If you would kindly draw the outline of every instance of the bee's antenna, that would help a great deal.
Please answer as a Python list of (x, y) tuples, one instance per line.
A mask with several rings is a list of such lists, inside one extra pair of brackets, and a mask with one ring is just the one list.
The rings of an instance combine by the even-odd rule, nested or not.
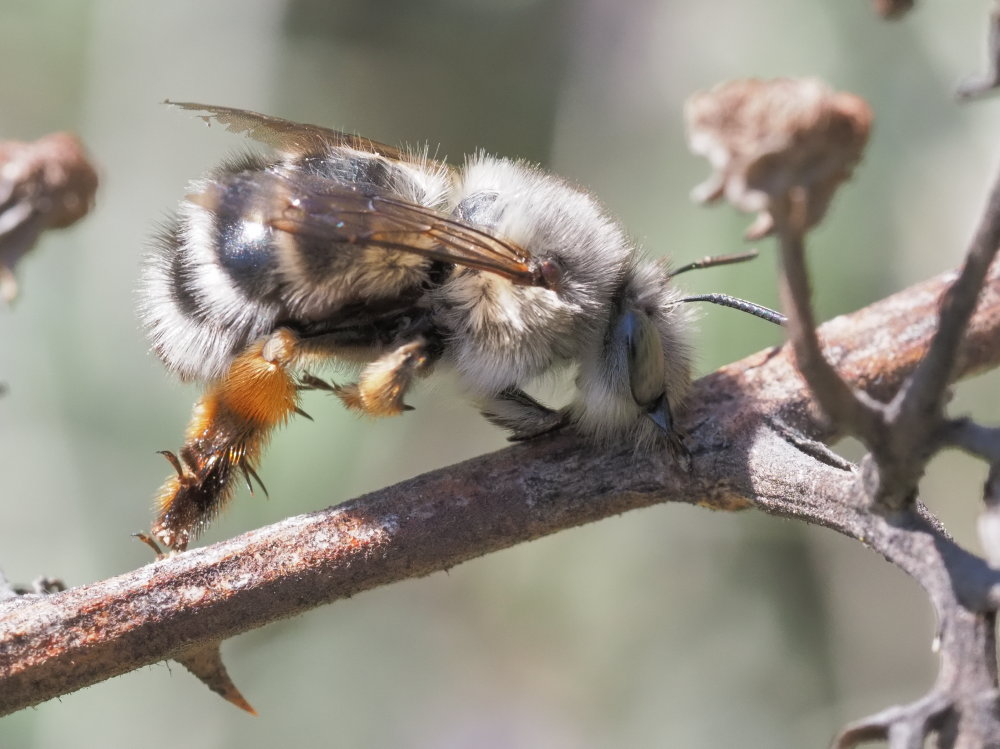
[(709, 294), (684, 297), (675, 301), (675, 303), (702, 302), (707, 302), (739, 310), (778, 325), (784, 325), (787, 320), (785, 316), (774, 310), (742, 299), (724, 294), (715, 293)]
[(671, 271), (667, 274), (669, 279), (688, 271), (749, 261), (757, 257), (759, 253), (755, 250), (751, 250), (746, 252), (726, 255), (708, 256)]

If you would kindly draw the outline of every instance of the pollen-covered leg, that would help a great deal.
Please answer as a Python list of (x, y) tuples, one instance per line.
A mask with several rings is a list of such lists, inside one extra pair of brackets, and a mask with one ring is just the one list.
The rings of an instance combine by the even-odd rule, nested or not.
[(206, 522), (216, 514), (232, 494), (235, 478), (241, 474), (248, 480), (252, 477), (259, 482), (255, 467), (271, 431), (286, 422), (297, 409), (297, 387), (288, 370), (296, 356), (297, 337), (288, 330), (280, 329), (267, 338), (252, 345), (234, 361), (224, 377), (211, 385), (195, 405), (184, 445), (177, 455), (163, 452), (176, 472), (163, 486), (158, 496), (158, 516), (152, 528), (152, 537), (170, 549), (183, 550)]
[(564, 411), (556, 411), (543, 405), (518, 388), (508, 388), (487, 401), (481, 404), (481, 412), (485, 418), (495, 425), (511, 432), (509, 441), (521, 441), (531, 439), (560, 428), (568, 423), (568, 414)]
[(373, 416), (394, 416), (412, 408), (404, 403), (405, 396), (415, 377), (427, 367), (430, 360), (427, 343), (423, 338), (402, 345), (368, 364), (362, 372), (358, 382), (346, 385), (333, 385), (333, 391), (347, 408)]

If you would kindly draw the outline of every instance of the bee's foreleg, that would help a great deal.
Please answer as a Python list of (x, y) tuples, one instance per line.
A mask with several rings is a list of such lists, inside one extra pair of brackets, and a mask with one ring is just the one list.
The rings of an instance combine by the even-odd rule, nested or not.
[(158, 515), (151, 529), (153, 538), (172, 550), (183, 550), (198, 532), (222, 507), (232, 494), (237, 476), (256, 477), (255, 467), (271, 431), (284, 423), (298, 409), (297, 386), (289, 370), (297, 355), (298, 336), (286, 329), (278, 329), (267, 338), (253, 344), (233, 361), (225, 376), (209, 386), (194, 407), (184, 445), (177, 455), (164, 451), (175, 472), (162, 487), (158, 496)]
[(545, 406), (518, 388), (508, 388), (479, 405), (482, 415), (493, 424), (511, 432), (509, 441), (521, 441), (531, 439), (560, 428), (568, 422), (568, 415), (566, 411), (556, 411)]
[(432, 358), (427, 341), (423, 337), (399, 346), (369, 363), (362, 372), (357, 383), (333, 386), (334, 393), (338, 396), (347, 408), (373, 416), (393, 416), (412, 409), (403, 400), (415, 377), (428, 368)]

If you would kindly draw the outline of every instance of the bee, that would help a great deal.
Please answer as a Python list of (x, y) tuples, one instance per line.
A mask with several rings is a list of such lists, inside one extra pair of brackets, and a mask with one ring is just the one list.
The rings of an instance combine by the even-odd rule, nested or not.
[[(163, 452), (175, 470), (159, 492), (152, 537), (170, 549), (182, 551), (228, 500), (240, 475), (252, 489), (259, 459), (272, 431), (300, 411), (300, 390), (330, 390), (349, 410), (375, 417), (403, 414), (410, 387), (437, 367), (448, 366), (487, 419), (521, 441), (570, 425), (597, 442), (661, 446), (680, 457), (686, 453), (674, 419), (691, 381), (689, 301), (712, 301), (780, 322), (778, 313), (725, 295), (683, 297), (671, 280), (680, 271), (748, 258), (750, 254), (707, 259), (671, 272), (664, 264), (646, 260), (618, 222), (590, 194), (528, 163), (476, 153), (456, 168), (428, 157), (427, 151), (397, 149), (358, 136), (228, 107), (175, 103), (180, 108), (272, 147), (274, 155), (241, 155), (192, 182), (173, 222), (163, 230), (142, 268), (139, 313), (154, 351), (181, 380), (205, 382), (179, 453)], [(554, 410), (524, 392), (525, 385), (554, 369), (576, 366), (575, 392), (568, 406)], [(331, 361), (356, 365), (356, 381), (337, 385), (314, 376), (309, 368)]]

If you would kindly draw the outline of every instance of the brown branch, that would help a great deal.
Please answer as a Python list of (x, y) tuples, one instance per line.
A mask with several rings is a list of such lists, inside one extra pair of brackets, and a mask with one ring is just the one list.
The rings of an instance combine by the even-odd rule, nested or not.
[[(946, 539), (932, 523), (920, 518), (901, 524), (866, 511), (841, 494), (852, 469), (817, 441), (835, 437), (834, 426), (821, 415), (785, 348), (768, 350), (716, 371), (696, 384), (687, 418), (694, 469), (686, 476), (657, 456), (634, 456), (630, 447), (613, 453), (588, 447), (568, 433), (510, 448), (425, 475), (320, 512), (293, 518), (215, 545), (161, 560), (119, 577), (46, 596), (28, 596), (0, 602), (0, 714), (4, 714), (154, 662), (379, 585), (428, 574), (499, 549), (625, 511), (665, 501), (689, 502), (727, 511), (749, 507), (830, 527), (875, 549), (915, 577), (935, 596), (949, 595), (954, 577), (967, 582), (954, 595), (982, 603), (1000, 589), (997, 573)], [(953, 275), (948, 273), (820, 328), (826, 351), (848, 382), (877, 398), (890, 398), (925, 352), (933, 332), (934, 311)], [(994, 270), (961, 349), (956, 377), (1000, 365), (1000, 273)]]

